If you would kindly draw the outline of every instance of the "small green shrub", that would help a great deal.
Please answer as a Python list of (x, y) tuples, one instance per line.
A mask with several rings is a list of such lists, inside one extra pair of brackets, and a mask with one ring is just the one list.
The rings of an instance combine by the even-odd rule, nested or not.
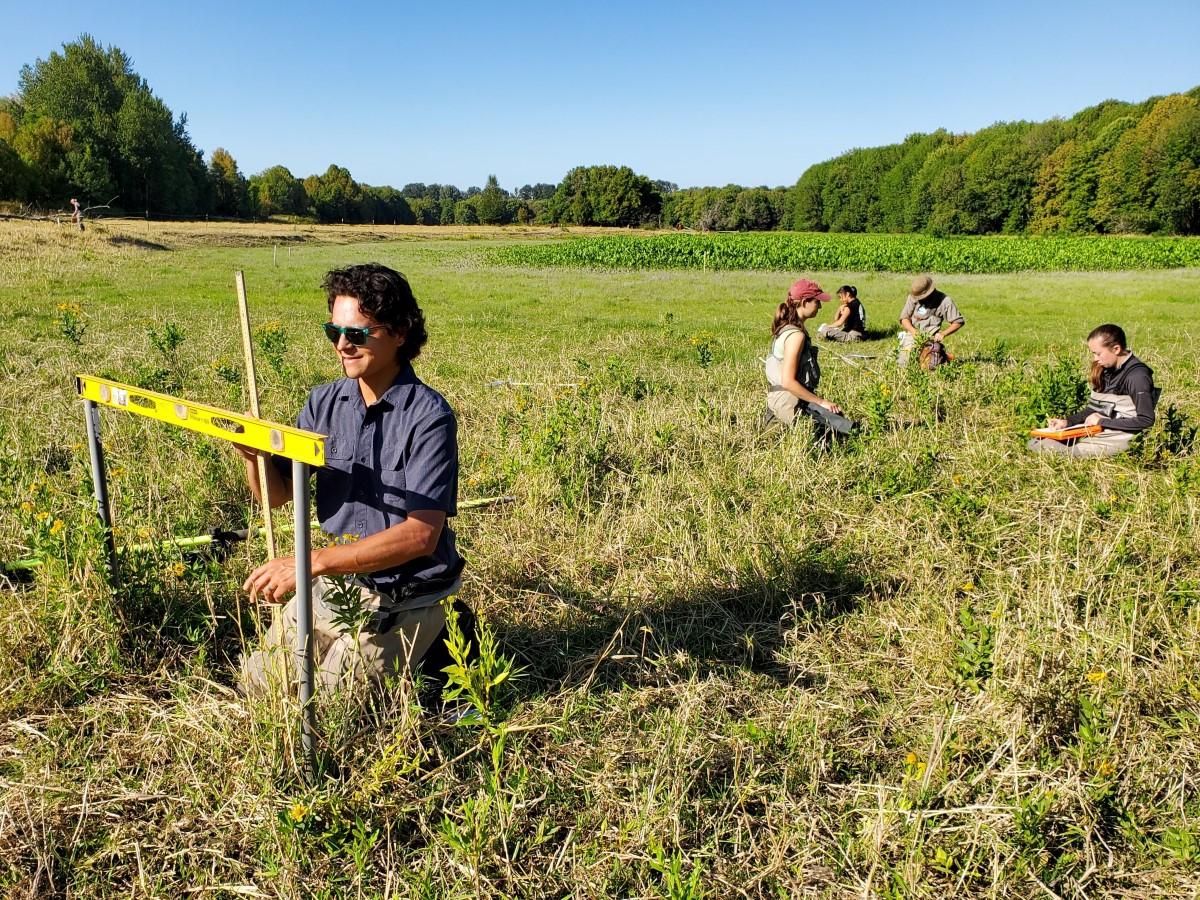
[(1049, 418), (1066, 416), (1081, 409), (1086, 403), (1089, 393), (1089, 387), (1080, 370), (1078, 362), (1073, 358), (1060, 356), (1051, 362), (1036, 369), (1026, 382), (1026, 386), (1017, 404), (1016, 411), (1023, 427), (1036, 427), (1043, 424)]

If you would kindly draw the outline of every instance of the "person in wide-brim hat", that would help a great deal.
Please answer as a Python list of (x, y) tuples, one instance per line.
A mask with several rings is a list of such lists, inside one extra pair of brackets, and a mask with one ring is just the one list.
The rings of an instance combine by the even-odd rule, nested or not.
[(924, 274), (914, 278), (899, 319), (902, 330), (898, 335), (900, 345), (898, 361), (901, 365), (905, 365), (919, 335), (927, 335), (932, 342), (943, 343), (946, 337), (962, 328), (965, 323), (965, 319), (951, 298), (943, 292), (937, 289), (931, 276)]

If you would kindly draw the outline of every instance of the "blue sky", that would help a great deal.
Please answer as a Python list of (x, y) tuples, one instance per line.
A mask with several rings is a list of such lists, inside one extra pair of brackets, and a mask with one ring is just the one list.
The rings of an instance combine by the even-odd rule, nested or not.
[(1158, 2), (800, 3), (707, 2), (403, 3), (370, 2), (262, 4), (252, 2), (120, 3), (57, 1), (48, 5), (0, 0), (0, 94), (16, 91), (20, 68), (86, 32), (129, 53), (136, 69), (175, 113), (187, 112), (192, 139), (206, 154), (219, 145), (229, 150), (247, 174), (281, 163), (301, 178), (337, 162), (363, 183), (401, 185), (411, 181), (482, 185), (491, 172), (508, 188), (540, 181), (555, 183), (574, 165), (612, 163), (683, 185), (791, 185), (807, 166), (853, 147), (895, 142), (917, 130), (970, 131), (997, 121), (1066, 116), (1106, 98), (1139, 100), (1200, 85), (1200, 2)]

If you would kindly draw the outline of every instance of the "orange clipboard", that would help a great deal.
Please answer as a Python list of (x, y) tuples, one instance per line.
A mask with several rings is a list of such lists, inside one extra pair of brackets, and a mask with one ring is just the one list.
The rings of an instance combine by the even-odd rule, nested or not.
[(1064, 441), (1099, 435), (1104, 429), (1099, 425), (1079, 425), (1060, 429), (1037, 428), (1029, 431), (1030, 436), (1036, 438), (1044, 438), (1059, 441)]

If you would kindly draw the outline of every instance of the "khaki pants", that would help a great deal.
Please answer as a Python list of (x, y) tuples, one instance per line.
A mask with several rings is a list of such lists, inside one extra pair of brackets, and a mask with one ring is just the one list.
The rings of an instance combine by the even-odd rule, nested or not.
[[(318, 690), (330, 690), (358, 685), (378, 686), (388, 677), (410, 669), (419, 664), (445, 625), (445, 612), (441, 602), (399, 613), (394, 626), (382, 634), (346, 632), (334, 621), (337, 612), (323, 600), (331, 585), (323, 576), (313, 581), (313, 625), (315, 674)], [(273, 687), (294, 686), (297, 682), (297, 664), (300, 658), (295, 649), (297, 629), (297, 602), (294, 596), (276, 616), (264, 638), (262, 647), (243, 657), (239, 679), (242, 689), (248, 694), (263, 694)], [(378, 611), (381, 601), (391, 603), (378, 593), (359, 586), (363, 608)]]
[(1029, 441), (1026, 447), (1032, 452), (1064, 455), (1073, 458), (1101, 458), (1114, 456), (1127, 451), (1135, 434), (1106, 428), (1100, 434), (1071, 441), (1060, 441), (1044, 438), (1036, 438)]
[(829, 325), (821, 325), (818, 329), (818, 335), (824, 339), (839, 342), (857, 342), (862, 341), (864, 337), (862, 333), (857, 331), (847, 331), (840, 327)]

